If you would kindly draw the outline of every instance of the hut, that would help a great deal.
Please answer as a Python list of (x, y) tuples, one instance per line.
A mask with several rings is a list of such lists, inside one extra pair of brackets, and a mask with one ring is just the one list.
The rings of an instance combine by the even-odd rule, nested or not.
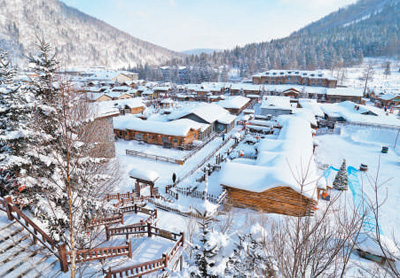
[(135, 187), (135, 191), (138, 195), (140, 198), (141, 194), (141, 189), (145, 186), (150, 186), (150, 196), (154, 198), (154, 183), (158, 180), (159, 176), (158, 173), (152, 170), (139, 168), (134, 168), (130, 170), (129, 175), (132, 178), (136, 180)]

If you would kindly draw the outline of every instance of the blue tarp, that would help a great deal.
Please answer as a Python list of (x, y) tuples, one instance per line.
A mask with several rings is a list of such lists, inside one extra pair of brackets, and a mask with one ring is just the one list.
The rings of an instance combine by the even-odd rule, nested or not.
[[(367, 200), (364, 195), (363, 190), (358, 175), (358, 171), (355, 167), (349, 166), (347, 170), (348, 172), (348, 184), (353, 196), (353, 201), (359, 212), (362, 217), (365, 212), (366, 214), (363, 223), (363, 229), (368, 232), (373, 231), (371, 232), (376, 232), (376, 223), (375, 218), (368, 206)], [(337, 171), (340, 170), (331, 166), (323, 172), (323, 177), (327, 180), (333, 171), (339, 172)], [(380, 234), (383, 234), (381, 227), (379, 227)]]
[[(353, 196), (353, 200), (355, 205), (359, 211), (361, 216), (365, 215), (363, 223), (363, 229), (367, 232), (376, 232), (376, 228), (377, 228), (374, 214), (373, 214), (368, 205), (368, 201), (364, 195), (363, 189), (360, 182), (358, 175), (358, 170), (351, 166), (348, 166), (348, 184)], [(379, 230), (380, 234), (383, 234), (381, 227), (379, 225)]]

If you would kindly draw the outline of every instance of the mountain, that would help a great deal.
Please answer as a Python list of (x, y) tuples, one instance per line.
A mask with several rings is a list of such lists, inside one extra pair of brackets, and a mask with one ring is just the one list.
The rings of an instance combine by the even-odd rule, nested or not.
[(199, 55), (203, 53), (208, 54), (212, 54), (214, 52), (218, 52), (223, 50), (217, 49), (201, 48), (197, 49), (194, 49), (182, 51), (180, 52), (187, 55)]
[[(249, 44), (243, 47), (237, 47), (232, 50), (227, 50), (210, 55), (190, 56), (181, 61), (183, 65), (190, 66), (207, 67), (212, 69), (226, 64), (229, 68), (238, 68), (242, 77), (249, 77), (251, 74), (273, 68), (278, 69), (287, 69), (294, 68), (299, 69), (334, 68), (362, 63), (363, 57), (376, 57), (381, 56), (400, 57), (400, 0), (360, 0), (354, 4), (338, 10), (282, 39), (274, 40), (267, 42)], [(169, 65), (174, 64), (169, 61)]]
[(33, 50), (36, 40), (35, 33), (43, 37), (54, 46), (63, 65), (68, 67), (77, 66), (104, 66), (114, 68), (131, 67), (141, 64), (159, 64), (167, 60), (184, 56), (183, 55), (138, 39), (76, 9), (72, 8), (57, 0), (0, 0), (0, 48), (4, 48), (14, 56), (20, 58)]

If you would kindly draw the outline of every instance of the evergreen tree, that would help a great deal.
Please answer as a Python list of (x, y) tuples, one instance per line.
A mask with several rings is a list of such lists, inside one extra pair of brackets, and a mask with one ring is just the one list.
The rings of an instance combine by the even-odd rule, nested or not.
[(347, 171), (346, 160), (344, 159), (342, 164), (333, 182), (333, 188), (337, 189), (338, 190), (347, 190), (348, 188), (348, 175)]
[(229, 259), (226, 274), (231, 275), (235, 278), (256, 277), (275, 277), (276, 271), (273, 262), (273, 258), (266, 253), (265, 246), (263, 243), (254, 239), (252, 234), (246, 234), (244, 235), (238, 235), (239, 241), (236, 245), (233, 255)]
[(24, 88), (18, 85), (14, 79), (16, 72), (12, 66), (7, 53), (1, 51), (0, 56), (0, 195), (3, 196), (10, 194), (16, 194), (25, 189), (19, 178), (19, 174), (29, 167), (29, 161), (25, 156), (25, 141), (27, 125), (27, 119), (29, 110), (26, 98), (28, 96), (24, 92)]
[(87, 226), (93, 219), (101, 214), (105, 213), (103, 204), (104, 192), (111, 178), (107, 173), (108, 166), (106, 158), (96, 158), (96, 138), (91, 136), (93, 127), (90, 120), (94, 115), (80, 94), (73, 91), (67, 82), (60, 79), (56, 73), (58, 63), (50, 44), (40, 39), (37, 53), (29, 57), (29, 62), (34, 65), (34, 70), (37, 75), (30, 83), (30, 89), (34, 97), (32, 104), (32, 120), (30, 124), (33, 135), (29, 137), (27, 149), (29, 149), (28, 156), (33, 163), (24, 176), (27, 189), (22, 198), (25, 204), (29, 204), (34, 214), (43, 222), (43, 226), (50, 231), (50, 235), (57, 240), (63, 239), (72, 253), (71, 258), (71, 276), (75, 277), (76, 267), (75, 261), (77, 248), (87, 248), (91, 243), (92, 234), (87, 232)]
[(218, 253), (218, 246), (215, 244), (210, 244), (209, 237), (211, 232), (210, 229), (210, 225), (212, 222), (212, 218), (208, 214), (205, 210), (201, 221), (197, 223), (200, 225), (201, 237), (197, 244), (192, 247), (193, 251), (196, 269), (191, 273), (191, 277), (198, 278), (215, 278), (219, 276), (210, 273), (210, 269), (214, 267), (216, 262), (215, 262), (214, 258)]

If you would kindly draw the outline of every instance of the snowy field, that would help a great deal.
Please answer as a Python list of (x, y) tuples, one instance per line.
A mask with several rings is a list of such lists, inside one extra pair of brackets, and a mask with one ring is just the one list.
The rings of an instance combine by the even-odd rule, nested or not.
[[(361, 180), (364, 190), (368, 197), (373, 198), (373, 194), (369, 180), (378, 177), (378, 182), (381, 186), (378, 193), (379, 199), (383, 203), (381, 218), (381, 225), (384, 234), (389, 236), (393, 234), (400, 239), (400, 218), (398, 200), (400, 200), (400, 145), (393, 149), (394, 144), (397, 133), (396, 131), (389, 132), (389, 130), (369, 128), (363, 128), (347, 126), (342, 132), (342, 135), (328, 135), (318, 136), (319, 144), (316, 151), (316, 161), (319, 166), (323, 167), (330, 166), (339, 167), (345, 158), (348, 166), (352, 166), (358, 169), (361, 163), (368, 165), (368, 172), (361, 174)], [(389, 146), (389, 152), (386, 154), (381, 153), (382, 146)]]

